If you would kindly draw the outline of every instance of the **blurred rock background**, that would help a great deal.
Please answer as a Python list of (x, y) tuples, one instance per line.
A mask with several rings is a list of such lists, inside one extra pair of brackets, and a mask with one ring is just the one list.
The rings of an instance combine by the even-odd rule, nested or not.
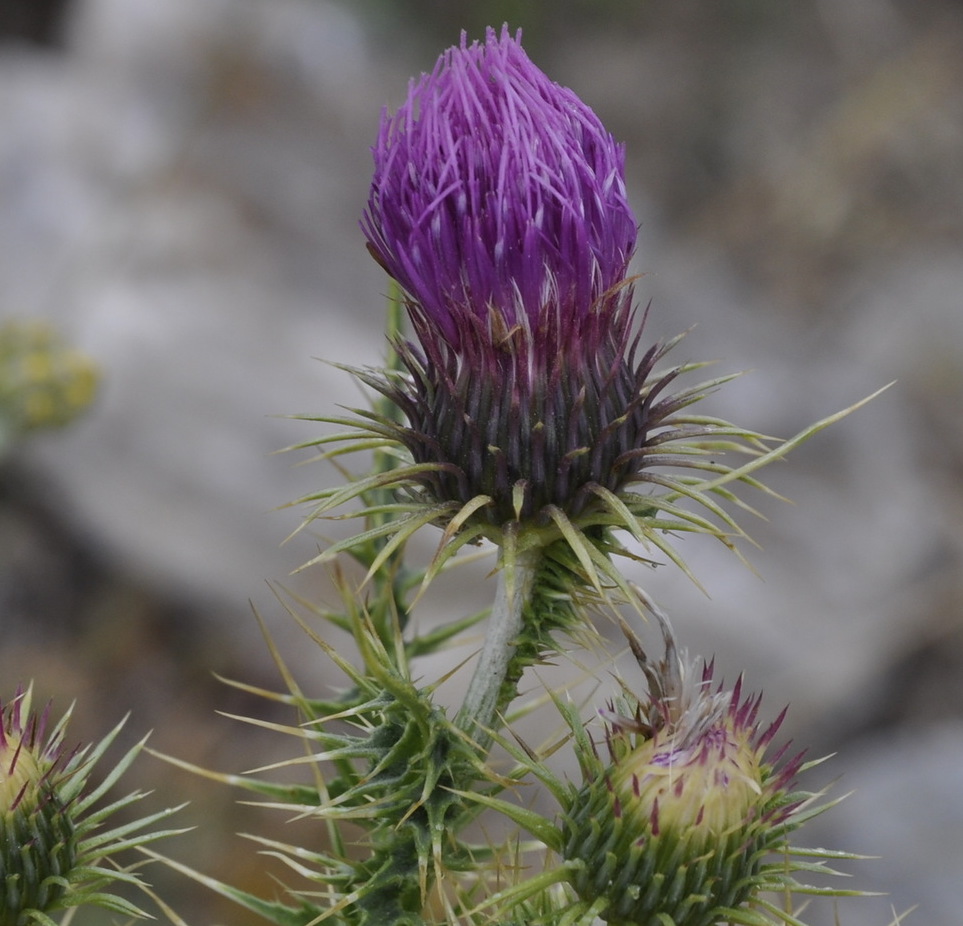
[[(346, 0), (5, 0), (0, 16), (0, 319), (48, 320), (98, 363), (103, 381), (96, 406), (70, 428), (25, 440), (0, 463), (0, 697), (28, 678), (61, 709), (78, 699), (73, 736), (95, 738), (131, 710), (130, 739), (151, 728), (157, 749), (232, 772), (289, 755), (290, 744), (214, 714), (271, 711), (211, 677), (212, 672), (271, 688), (279, 684), (248, 604), (253, 601), (297, 671), (320, 691), (331, 677), (323, 659), (305, 646), (266, 583), (276, 581), (317, 599), (327, 592), (318, 569), (288, 578), (320, 542), (307, 531), (282, 546), (301, 514), (283, 504), (337, 477), (331, 469), (272, 452), (319, 433), (321, 427), (283, 418), (360, 402), (351, 380), (316, 358), (359, 364), (379, 362), (385, 279), (366, 255), (358, 228), (378, 116), (464, 27), (477, 37), (486, 23), (524, 25), (528, 53), (556, 80), (575, 89), (628, 145), (630, 187), (641, 223), (638, 298), (652, 301), (650, 336), (667, 336), (695, 325), (676, 359), (719, 358), (719, 371), (754, 370), (710, 400), (715, 414), (784, 437), (895, 379), (891, 390), (769, 471), (768, 483), (797, 504), (758, 499), (769, 520), (753, 525), (755, 575), (706, 541), (683, 548), (709, 599), (668, 569), (638, 576), (671, 613), (690, 650), (715, 655), (727, 679), (743, 671), (773, 713), (790, 701), (789, 733), (815, 755), (839, 752), (821, 773), (837, 794), (855, 792), (807, 838), (881, 859), (851, 864), (852, 885), (890, 896), (814, 906), (814, 925), (878, 926), (917, 903), (906, 924), (959, 926), (963, 844), (963, 151), (963, 7), (953, 0), (841, 0), (697, 2)], [(195, 801), (183, 817), (201, 828), (168, 851), (246, 887), (275, 890), (262, 858), (231, 833), (281, 825), (274, 815), (237, 804), (238, 796), (144, 758), (134, 783), (164, 789), (157, 802)], [(156, 868), (151, 877), (192, 923), (256, 921)], [(477, 570), (477, 604), (491, 594)]]

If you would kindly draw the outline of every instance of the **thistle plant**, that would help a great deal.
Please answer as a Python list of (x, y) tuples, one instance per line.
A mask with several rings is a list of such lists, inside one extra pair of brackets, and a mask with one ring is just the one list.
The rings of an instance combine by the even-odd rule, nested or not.
[[(697, 583), (677, 544), (684, 535), (707, 535), (740, 557), (747, 536), (738, 517), (756, 514), (750, 496), (772, 496), (757, 473), (868, 399), (780, 441), (700, 411), (699, 403), (733, 377), (701, 378), (706, 364), (670, 360), (679, 337), (651, 344), (630, 267), (639, 237), (624, 178), (625, 152), (586, 103), (539, 71), (507, 28), (446, 50), (432, 71), (413, 81), (398, 111), (383, 113), (372, 151), (375, 169), (359, 225), (370, 252), (389, 277), (388, 356), (384, 368), (343, 368), (368, 389), (370, 406), (301, 418), (329, 426), (324, 435), (296, 445), (337, 466), (345, 481), (304, 497), (306, 531), (327, 519), (356, 519), (358, 531), (325, 546), (307, 566), (329, 568), (338, 600), (316, 605), (279, 588), (278, 599), (341, 679), (297, 679), (258, 616), (284, 684), (280, 692), (229, 683), (290, 710), (288, 722), (237, 716), (296, 743), (289, 756), (247, 773), (212, 771), (163, 757), (309, 825), (307, 839), (249, 836), (264, 854), (286, 867), (287, 883), (272, 897), (260, 897), (156, 853), (149, 843), (178, 831), (155, 828), (172, 810), (135, 817), (139, 792), (102, 804), (144, 745), (134, 745), (101, 776), (95, 773), (124, 724), (90, 748), (65, 747), (69, 712), (56, 723), (32, 710), (30, 688), (0, 707), (0, 926), (52, 926), (85, 905), (128, 917), (144, 915), (122, 889), (145, 891), (177, 926), (182, 917), (146, 885), (125, 852), (162, 861), (277, 926), (597, 926), (803, 926), (800, 898), (856, 894), (833, 886), (834, 865), (852, 854), (803, 847), (801, 828), (834, 802), (797, 784), (816, 761), (778, 741), (785, 710), (770, 716), (740, 677), (731, 687), (715, 680), (713, 663), (688, 657), (665, 614), (626, 571), (635, 564), (665, 565)], [(43, 326), (0, 327), (0, 455), (15, 437), (68, 421), (94, 397), (95, 369)], [(588, 645), (615, 662), (597, 628), (605, 620), (620, 626), (636, 667), (599, 701), (574, 702), (564, 688), (544, 689), (537, 670)], [(491, 555), (492, 607), (450, 615), (434, 626), (413, 619), (431, 582), (481, 555)], [(449, 645), (476, 644), (484, 634), (471, 669), (443, 660)], [(438, 548), (426, 563), (408, 548), (413, 536), (434, 530)], [(528, 743), (517, 721), (540, 710), (547, 736)], [(461, 703), (443, 703), (439, 688), (467, 672)], [(331, 628), (353, 641), (354, 653), (330, 643)], [(342, 464), (344, 458), (363, 459), (357, 475)]]
[[(629, 269), (638, 234), (624, 182), (624, 152), (588, 106), (541, 73), (507, 29), (447, 50), (395, 113), (384, 112), (373, 149), (374, 173), (361, 227), (370, 251), (392, 280), (386, 367), (348, 370), (372, 392), (372, 406), (309, 418), (336, 429), (299, 445), (339, 464), (346, 455), (368, 455), (370, 469), (305, 498), (307, 530), (324, 518), (359, 519), (359, 531), (325, 547), (309, 565), (329, 567), (340, 601), (320, 607), (279, 590), (279, 599), (344, 679), (335, 695), (298, 680), (265, 634), (286, 686), (278, 693), (231, 683), (293, 709), (289, 724), (240, 717), (298, 741), (296, 755), (247, 774), (206, 770), (171, 760), (316, 826), (311, 843), (252, 837), (266, 854), (284, 862), (294, 879), (277, 898), (260, 898), (169, 859), (168, 863), (278, 926), (435, 926), (441, 924), (708, 926), (719, 923), (800, 925), (795, 895), (850, 893), (819, 883), (846, 854), (798, 847), (798, 828), (831, 804), (795, 785), (811, 764), (776, 742), (783, 714), (765, 721), (760, 699), (714, 681), (712, 665), (685, 656), (665, 615), (623, 571), (624, 562), (670, 563), (694, 580), (675, 544), (680, 534), (705, 534), (737, 552), (745, 536), (735, 514), (754, 512), (743, 493), (767, 492), (756, 472), (856, 407), (828, 417), (783, 443), (696, 410), (697, 403), (732, 377), (688, 381), (703, 364), (666, 362), (676, 341), (648, 344)], [(576, 704), (560, 689), (526, 698), (521, 684), (526, 672), (585, 644), (604, 649), (596, 623), (616, 619), (642, 674), (599, 705)], [(494, 551), (493, 606), (425, 628), (411, 618), (431, 582), (477, 553)], [(462, 670), (458, 664), (426, 680), (424, 659), (482, 627), (486, 633), (459, 707), (442, 704), (437, 688)], [(532, 745), (517, 732), (516, 719), (534, 709), (555, 712), (558, 733)], [(409, 554), (408, 542), (418, 531), (437, 530), (438, 550), (426, 564)], [(658, 658), (630, 623), (649, 619), (661, 628)], [(358, 653), (348, 656), (326, 639), (324, 624), (349, 633)]]

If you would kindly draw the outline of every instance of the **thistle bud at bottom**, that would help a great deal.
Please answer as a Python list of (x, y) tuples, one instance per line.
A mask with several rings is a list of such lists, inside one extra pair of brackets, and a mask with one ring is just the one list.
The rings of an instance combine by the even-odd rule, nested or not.
[(96, 745), (67, 752), (62, 747), (70, 711), (47, 731), (48, 712), (31, 713), (31, 690), (20, 690), (9, 705), (0, 705), (0, 926), (50, 926), (52, 912), (86, 904), (100, 906), (129, 918), (146, 915), (130, 901), (107, 890), (115, 881), (136, 887), (141, 883), (135, 874), (101, 863), (115, 854), (177, 832), (152, 830), (151, 825), (179, 808), (172, 808), (139, 819), (127, 820), (113, 828), (105, 825), (112, 814), (132, 805), (144, 795), (137, 791), (98, 809), (96, 805), (137, 754), (144, 741), (128, 750), (106, 775), (105, 779), (90, 791), (86, 788), (91, 771), (120, 731), (122, 723)]
[(77, 851), (74, 827), (57, 790), (58, 771), (62, 763), (59, 751), (45, 749), (41, 744), (43, 722), (32, 717), (26, 729), (22, 728), (19, 712), (15, 708), (0, 726), (0, 925), (5, 926), (21, 926), (24, 910), (46, 910), (65, 893), (67, 883), (65, 879), (75, 865)]
[(571, 863), (571, 885), (583, 901), (604, 903), (601, 918), (614, 925), (673, 923), (677, 926), (713, 926), (772, 884), (765, 857), (785, 844), (788, 819), (799, 802), (788, 791), (801, 762), (800, 756), (780, 766), (764, 756), (783, 716), (762, 732), (757, 726), (758, 698), (743, 698), (740, 682), (732, 690), (712, 689), (712, 666), (693, 674), (677, 655), (666, 623), (666, 659), (655, 666), (647, 660), (636, 640), (632, 646), (649, 681), (649, 696), (634, 703), (624, 698), (604, 712), (609, 757), (582, 754), (583, 786), (572, 793), (563, 821), (563, 855)]

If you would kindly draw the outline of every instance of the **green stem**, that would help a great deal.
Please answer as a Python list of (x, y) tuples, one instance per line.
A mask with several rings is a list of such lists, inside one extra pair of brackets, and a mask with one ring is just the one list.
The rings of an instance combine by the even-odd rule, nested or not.
[(489, 739), (487, 731), (493, 729), (495, 715), (499, 707), (510, 664), (523, 628), (523, 612), (530, 598), (539, 557), (539, 550), (518, 554), (510, 568), (504, 567), (498, 572), (498, 584), (485, 640), (462, 706), (456, 721), (457, 725), (482, 741)]

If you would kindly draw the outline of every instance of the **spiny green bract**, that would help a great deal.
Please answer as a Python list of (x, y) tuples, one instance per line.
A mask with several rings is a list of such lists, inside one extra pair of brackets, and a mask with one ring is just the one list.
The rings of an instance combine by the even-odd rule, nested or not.
[[(328, 838), (325, 850), (257, 839), (309, 883), (310, 888), (289, 887), (287, 902), (269, 902), (198, 874), (175, 862), (169, 864), (281, 926), (297, 926), (322, 921), (345, 926), (416, 926), (437, 920), (426, 911), (447, 901), (442, 895), (461, 874), (473, 871), (497, 850), (486, 844), (472, 845), (463, 840), (462, 832), (485, 808), (463, 796), (464, 789), (499, 790), (501, 785), (485, 767), (481, 750), (433, 701), (434, 686), (419, 687), (411, 679), (406, 650), (397, 635), (390, 651), (378, 626), (396, 590), (390, 581), (379, 582), (367, 609), (344, 584), (345, 612), (323, 615), (352, 633), (363, 666), (355, 666), (292, 610), (306, 631), (347, 677), (349, 687), (338, 699), (307, 698), (291, 676), (276, 650), (272, 650), (289, 685), (289, 693), (269, 693), (241, 685), (244, 689), (287, 703), (297, 710), (301, 721), (296, 727), (237, 717), (294, 736), (303, 744), (304, 754), (271, 767), (310, 765), (315, 785), (287, 785), (251, 775), (223, 775), (172, 762), (264, 796), (270, 805), (322, 823)], [(445, 641), (446, 633), (437, 631), (426, 638), (412, 637), (410, 648), (427, 653)]]

